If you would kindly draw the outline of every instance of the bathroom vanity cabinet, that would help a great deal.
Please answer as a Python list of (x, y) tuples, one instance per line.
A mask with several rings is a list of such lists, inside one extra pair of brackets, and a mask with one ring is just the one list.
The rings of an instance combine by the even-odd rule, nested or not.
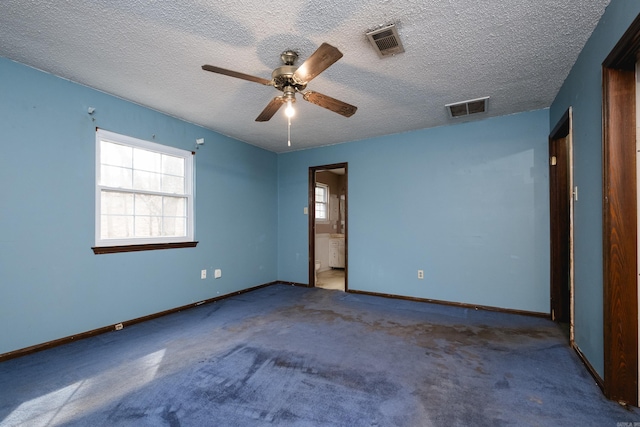
[(329, 255), (329, 266), (332, 268), (345, 268), (345, 241), (343, 237), (341, 238), (330, 238)]

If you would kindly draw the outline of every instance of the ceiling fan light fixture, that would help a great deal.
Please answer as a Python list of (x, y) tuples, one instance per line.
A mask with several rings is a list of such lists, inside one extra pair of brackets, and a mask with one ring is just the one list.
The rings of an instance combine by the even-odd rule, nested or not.
[(285, 115), (289, 118), (293, 117), (295, 114), (295, 110), (293, 107), (293, 103), (292, 99), (288, 99), (287, 102), (287, 106), (285, 109)]
[(291, 86), (286, 86), (283, 90), (284, 93), (282, 97), (283, 102), (286, 102), (285, 114), (289, 119), (295, 115), (295, 109), (293, 108), (293, 104), (295, 101), (295, 88)]

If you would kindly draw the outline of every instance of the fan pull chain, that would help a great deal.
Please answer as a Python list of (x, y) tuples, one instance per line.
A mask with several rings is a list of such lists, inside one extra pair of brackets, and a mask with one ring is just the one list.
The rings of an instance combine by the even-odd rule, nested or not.
[(291, 144), (290, 136), (291, 134), (291, 119), (292, 118), (288, 117), (288, 145), (290, 148)]

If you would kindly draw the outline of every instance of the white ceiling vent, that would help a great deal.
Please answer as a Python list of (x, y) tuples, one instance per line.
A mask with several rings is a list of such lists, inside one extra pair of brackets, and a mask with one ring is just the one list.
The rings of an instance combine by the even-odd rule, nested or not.
[(450, 116), (452, 118), (467, 116), (472, 114), (483, 113), (487, 111), (488, 105), (489, 96), (485, 97), (471, 100), (449, 104), (445, 105)]
[(391, 24), (381, 28), (367, 32), (366, 35), (375, 50), (381, 58), (383, 57), (395, 55), (395, 54), (405, 52), (395, 24)]

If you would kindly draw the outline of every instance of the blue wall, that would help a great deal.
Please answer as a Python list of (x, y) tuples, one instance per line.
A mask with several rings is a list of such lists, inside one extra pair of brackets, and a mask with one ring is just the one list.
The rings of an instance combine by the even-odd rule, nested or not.
[[(601, 63), (640, 11), (640, 1), (612, 0), (549, 110), (538, 111), (277, 155), (242, 143), (216, 133), (111, 96), (0, 58), (0, 141), (3, 149), (0, 158), (0, 323), (9, 327), (0, 332), (0, 354), (276, 280), (308, 283), (308, 218), (302, 212), (307, 203), (308, 167), (349, 161), (349, 285), (351, 289), (541, 312), (549, 312), (549, 274), (547, 134), (570, 105), (574, 111), (574, 176), (581, 195), (575, 206), (575, 341), (597, 371), (603, 375), (602, 278)], [(94, 256), (94, 127), (192, 150), (196, 138), (204, 137), (207, 143), (196, 154), (196, 248)], [(199, 280), (200, 269), (222, 268), (223, 279)], [(425, 270), (425, 280), (417, 280), (417, 269)], [(97, 109), (93, 117), (86, 114), (89, 105)]]
[[(276, 246), (277, 242), (277, 155), (237, 141), (205, 129), (13, 62), (0, 57), (0, 141), (2, 148), (0, 159), (0, 228), (0, 324), (4, 326), (0, 335), (0, 354), (277, 280)], [(95, 126), (108, 130), (189, 150), (194, 150), (196, 138), (204, 137), (206, 143), (196, 154), (196, 239), (201, 243), (195, 248), (101, 255), (93, 255), (94, 234)], [(222, 268), (223, 278), (212, 279), (212, 268)], [(200, 280), (200, 269), (209, 269), (209, 279)], [(95, 108), (94, 120), (86, 113), (89, 105)]]
[[(13, 325), (0, 336), (0, 354), (276, 280), (308, 283), (308, 217), (302, 212), (307, 203), (308, 167), (349, 161), (349, 283), (350, 289), (549, 313), (549, 257), (547, 136), (549, 131), (549, 111), (544, 110), (277, 155), (114, 97), (1, 58), (0, 136), (4, 150), (0, 160), (2, 232), (0, 236), (0, 323)], [(205, 137), (206, 143), (196, 154), (196, 248), (102, 255), (93, 255), (94, 223), (94, 131), (96, 127), (186, 149), (194, 149), (196, 138)], [(199, 273), (201, 269), (222, 268), (224, 278), (200, 280)], [(417, 280), (417, 269), (425, 270), (425, 280)], [(94, 116), (86, 114), (89, 106), (96, 108)]]
[(550, 127), (554, 127), (568, 107), (573, 106), (574, 148), (574, 181), (579, 190), (579, 201), (575, 203), (574, 213), (575, 305), (575, 341), (595, 369), (603, 377), (604, 370), (603, 347), (603, 274), (602, 247), (602, 82), (601, 74), (602, 63), (640, 11), (640, 2), (635, 1), (613, 0), (607, 8), (604, 15), (585, 46), (550, 109)]
[[(548, 113), (546, 109), (469, 123), (424, 130), (278, 155), (279, 219), (278, 254), (278, 276), (279, 280), (308, 283), (308, 219), (303, 210), (308, 202), (308, 167), (348, 161), (349, 211), (349, 289), (549, 313), (549, 272)], [(425, 280), (417, 280), (417, 269), (425, 270)]]

